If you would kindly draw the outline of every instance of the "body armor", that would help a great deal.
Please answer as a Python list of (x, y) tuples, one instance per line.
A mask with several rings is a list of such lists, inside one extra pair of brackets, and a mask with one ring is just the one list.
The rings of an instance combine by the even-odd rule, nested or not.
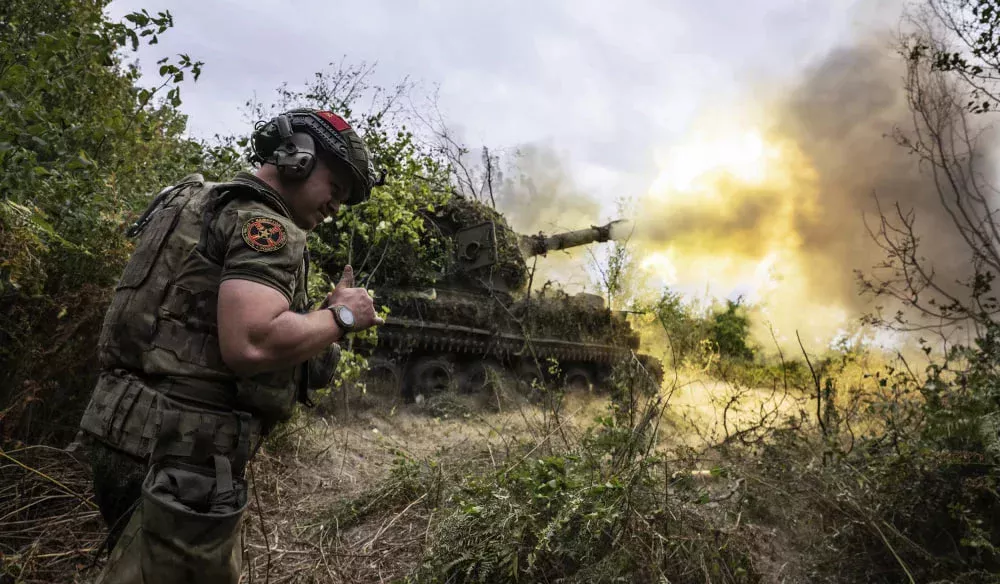
[[(192, 175), (159, 194), (132, 230), (140, 239), (117, 287), (102, 328), (98, 350), (103, 370), (80, 426), (106, 443), (138, 457), (169, 455), (202, 459), (213, 454), (229, 455), (241, 473), (250, 443), (274, 423), (290, 417), (306, 368), (294, 363), (284, 370), (239, 379), (223, 362), (218, 339), (216, 309), (221, 281), (229, 277), (257, 280), (280, 289), (288, 297), (292, 310), (307, 310), (306, 283), (305, 233), (293, 224), (280, 197), (253, 176), (242, 173), (229, 183), (206, 183), (200, 175)], [(260, 219), (279, 223), (284, 230), (280, 254), (251, 249), (241, 240), (240, 228)]]

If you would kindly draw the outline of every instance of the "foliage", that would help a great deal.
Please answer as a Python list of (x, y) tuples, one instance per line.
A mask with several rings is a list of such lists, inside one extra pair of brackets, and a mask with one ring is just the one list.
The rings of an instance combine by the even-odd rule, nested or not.
[(713, 305), (704, 310), (684, 300), (680, 294), (667, 288), (653, 304), (639, 307), (640, 311), (652, 315), (667, 337), (674, 362), (678, 364), (688, 361), (701, 367), (711, 364), (721, 357), (737, 361), (750, 361), (754, 355), (750, 342), (750, 318), (742, 298), (733, 301), (727, 299), (723, 306)]
[(658, 301), (646, 310), (652, 313), (667, 336), (675, 362), (679, 362), (684, 358), (693, 354), (702, 342), (707, 339), (708, 323), (698, 315), (690, 305), (685, 304), (681, 295), (669, 289), (664, 289)]
[[(904, 362), (874, 371), (866, 377), (867, 388), (836, 400), (823, 412), (822, 441), (808, 427), (789, 428), (772, 434), (753, 471), (761, 479), (760, 488), (751, 490), (750, 519), (779, 524), (796, 521), (801, 523), (801, 553), (807, 554), (814, 581), (845, 582), (948, 581), (977, 582), (1000, 567), (996, 544), (1000, 539), (997, 486), (1000, 476), (995, 419), (997, 396), (995, 376), (996, 356), (980, 347), (964, 351), (970, 368), (958, 367), (949, 374), (948, 367), (932, 362), (923, 376), (914, 375)], [(781, 504), (774, 501), (773, 485), (782, 485)], [(824, 448), (822, 464), (816, 458), (817, 446)], [(826, 378), (826, 387), (836, 384), (836, 378)], [(950, 374), (965, 369), (966, 375)]]
[[(202, 145), (183, 138), (185, 119), (176, 108), (180, 102), (179, 82), (199, 76), (202, 64), (185, 55), (160, 61), (160, 85), (148, 89), (138, 85), (138, 69), (123, 59), (142, 42), (155, 43), (174, 23), (168, 11), (150, 15), (146, 10), (131, 14), (121, 23), (109, 22), (102, 12), (107, 3), (76, 0), (12, 1), (0, 5), (0, 259), (0, 398), (4, 436), (38, 436), (50, 432), (67, 436), (94, 381), (93, 345), (112, 286), (130, 252), (131, 246), (122, 229), (144, 206), (152, 193), (193, 170), (189, 167), (202, 163)], [(33, 415), (48, 421), (48, 427), (30, 423)], [(58, 373), (48, 370), (56, 361), (62, 365)]]
[[(590, 267), (597, 274), (593, 279), (598, 290), (607, 298), (609, 307), (614, 310), (621, 310), (635, 303), (638, 285), (635, 280), (637, 272), (637, 260), (631, 243), (632, 231), (626, 235), (619, 233), (613, 234), (618, 238), (613, 240), (607, 248), (607, 256), (603, 261), (599, 261), (593, 249), (588, 246), (587, 250), (591, 257)], [(617, 217), (634, 217), (636, 212), (634, 201), (622, 198), (616, 201)]]
[(929, 331), (948, 334), (962, 327), (972, 328), (974, 336), (984, 335), (984, 328), (1000, 313), (1000, 305), (992, 291), (994, 278), (1000, 271), (1000, 255), (997, 251), (998, 230), (988, 152), (992, 142), (985, 139), (996, 108), (996, 81), (1000, 72), (996, 42), (997, 4), (989, 0), (927, 0), (916, 7), (907, 24), (910, 31), (900, 39), (898, 48), (907, 69), (903, 87), (913, 123), (894, 132), (895, 140), (915, 156), (939, 195), (940, 216), (962, 243), (948, 260), (955, 264), (958, 272), (945, 277), (926, 255), (930, 248), (918, 228), (915, 212), (898, 203), (891, 208), (880, 208), (875, 224), (868, 226), (875, 241), (884, 251), (884, 260), (859, 277), (863, 292), (879, 300), (878, 307), (885, 307), (888, 299), (888, 315), (879, 310), (869, 316), (870, 323), (905, 331)]
[[(917, 232), (915, 213), (899, 206), (881, 210), (873, 235), (886, 257), (871, 273), (861, 276), (862, 290), (874, 297), (895, 300), (902, 308), (892, 315), (872, 314), (870, 321), (894, 330), (917, 331), (942, 341), (934, 344), (920, 338), (929, 366), (918, 376), (907, 366), (888, 370), (876, 378), (879, 398), (868, 404), (868, 412), (878, 421), (862, 439), (864, 460), (868, 482), (862, 507), (868, 517), (891, 525), (894, 531), (878, 537), (895, 541), (892, 558), (872, 559), (877, 564), (895, 563), (914, 581), (963, 576), (974, 582), (983, 573), (996, 573), (998, 565), (996, 542), (1000, 541), (1000, 518), (997, 514), (997, 405), (997, 315), (1000, 308), (992, 288), (1000, 266), (995, 205), (990, 173), (982, 172), (986, 153), (981, 128), (990, 123), (997, 104), (996, 82), (1000, 64), (997, 40), (998, 4), (989, 0), (930, 0), (911, 17), (913, 32), (903, 37), (899, 48), (908, 68), (904, 87), (914, 126), (895, 132), (898, 142), (917, 156), (934, 181), (943, 212), (965, 244), (958, 254), (968, 268), (959, 282), (942, 277), (924, 255), (925, 243)], [(971, 330), (972, 346), (950, 345), (950, 336), (962, 329)], [(870, 545), (861, 537), (850, 543), (854, 550)]]
[[(653, 452), (661, 404), (656, 397), (638, 401), (635, 409), (615, 406), (577, 441), (560, 450), (539, 450), (543, 444), (526, 442), (495, 472), (470, 471), (453, 489), (447, 501), (451, 512), (435, 525), (422, 567), (407, 579), (412, 582), (693, 582), (756, 582), (759, 578), (750, 561), (746, 541), (717, 532), (711, 537), (708, 516), (698, 509), (710, 499), (696, 485), (666, 475), (668, 464), (662, 456)], [(618, 393), (634, 395), (623, 386)]]
[[(45, 270), (35, 274), (36, 279), (16, 283), (34, 292), (71, 287), (84, 280), (110, 283), (117, 275), (117, 267), (124, 253), (123, 240), (117, 233), (126, 213), (142, 206), (146, 194), (157, 190), (164, 179), (177, 177), (184, 164), (200, 158), (196, 147), (178, 139), (185, 123), (173, 104), (179, 100), (177, 84), (188, 70), (197, 78), (201, 65), (182, 55), (178, 63), (161, 62), (162, 85), (154, 89), (135, 87), (139, 72), (133, 67), (123, 67), (117, 52), (126, 40), (136, 46), (141, 38), (155, 39), (173, 24), (168, 12), (151, 17), (144, 13), (131, 14), (124, 24), (104, 21), (103, 3), (51, 0), (48, 6), (18, 0), (7, 4), (0, 15), (7, 33), (0, 36), (0, 186), (6, 200), (29, 208), (32, 221), (59, 250), (46, 256)], [(154, 107), (150, 102), (161, 89), (167, 89), (169, 103)], [(0, 283), (0, 290), (14, 286), (7, 280)]]
[(917, 21), (925, 34), (930, 33), (938, 37), (944, 31), (951, 42), (947, 44), (936, 43), (925, 37), (919, 38), (909, 47), (911, 59), (927, 59), (934, 71), (953, 74), (961, 78), (970, 88), (968, 99), (964, 106), (970, 113), (981, 114), (995, 111), (999, 104), (995, 74), (1000, 68), (1000, 4), (994, 0), (929, 0), (919, 15)]
[(711, 318), (709, 328), (709, 337), (723, 356), (745, 360), (753, 358), (753, 352), (747, 343), (750, 335), (750, 323), (741, 297), (735, 301), (727, 299), (724, 310), (716, 311)]

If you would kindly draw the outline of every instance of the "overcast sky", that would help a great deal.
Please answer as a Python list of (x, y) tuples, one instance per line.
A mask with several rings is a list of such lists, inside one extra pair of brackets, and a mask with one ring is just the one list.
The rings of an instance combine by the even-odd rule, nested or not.
[(506, 148), (538, 142), (560, 154), (581, 188), (607, 205), (620, 195), (640, 195), (656, 177), (656, 153), (670, 147), (699, 116), (732, 108), (792, 83), (803, 69), (871, 24), (873, 3), (856, 0), (619, 0), (591, 0), (482, 2), (469, 0), (340, 2), (327, 0), (116, 0), (109, 9), (113, 18), (144, 7), (151, 12), (170, 9), (176, 25), (157, 45), (139, 51), (144, 71), (154, 74), (157, 58), (182, 52), (206, 63), (200, 81), (183, 85), (183, 109), (189, 116), (191, 134), (199, 137), (248, 131), (239, 106), (255, 95), (267, 103), (283, 81), (297, 86), (345, 55), (348, 63), (377, 62), (376, 83), (390, 85), (407, 76), (429, 90), (438, 85), (442, 112), (469, 144)]

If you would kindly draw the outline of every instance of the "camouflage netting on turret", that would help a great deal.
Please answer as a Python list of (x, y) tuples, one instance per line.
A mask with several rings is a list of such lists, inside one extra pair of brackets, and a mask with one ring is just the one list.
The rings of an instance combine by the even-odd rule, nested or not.
[(498, 258), (494, 265), (459, 274), (453, 274), (456, 278), (466, 280), (472, 279), (484, 282), (490, 282), (503, 283), (507, 290), (515, 291), (523, 289), (528, 283), (527, 267), (518, 245), (519, 241), (518, 235), (509, 227), (504, 217), (495, 210), (479, 202), (463, 198), (455, 197), (441, 209), (434, 221), (438, 224), (448, 223), (454, 227), (452, 233), (487, 222), (494, 222)]
[[(367, 279), (368, 286), (380, 291), (387, 288), (423, 288), (442, 286), (470, 289), (481, 289), (490, 282), (501, 290), (518, 290), (525, 287), (528, 279), (526, 265), (518, 247), (518, 235), (510, 230), (503, 216), (496, 211), (479, 202), (454, 195), (446, 204), (416, 212), (424, 221), (425, 238), (417, 245), (390, 237), (385, 242), (371, 245), (361, 237), (355, 236), (351, 244), (350, 257), (356, 274)], [(494, 222), (499, 260), (495, 264), (467, 272), (456, 270), (454, 235), (461, 230), (485, 223)], [(331, 257), (323, 267), (329, 274), (338, 274), (345, 258)], [(321, 234), (335, 229), (320, 227)]]
[(602, 297), (586, 294), (570, 295), (558, 290), (548, 290), (543, 294), (511, 303), (503, 297), (442, 290), (434, 292), (402, 291), (398, 290), (381, 299), (389, 305), (392, 316), (431, 323), (439, 323), (486, 330), (494, 333), (525, 334), (531, 338), (544, 339), (557, 339), (634, 348), (638, 347), (638, 335), (623, 316), (604, 307)]

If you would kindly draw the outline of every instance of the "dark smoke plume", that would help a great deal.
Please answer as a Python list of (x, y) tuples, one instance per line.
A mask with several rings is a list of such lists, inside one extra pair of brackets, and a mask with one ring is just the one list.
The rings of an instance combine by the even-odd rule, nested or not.
[(904, 90), (905, 67), (901, 57), (880, 45), (872, 44), (835, 51), (814, 69), (790, 97), (779, 126), (781, 132), (795, 139), (818, 173), (820, 212), (811, 218), (800, 217), (797, 231), (802, 236), (803, 253), (809, 254), (814, 293), (859, 310), (865, 302), (858, 295), (852, 269), (868, 270), (885, 257), (865, 228), (863, 215), (869, 226), (877, 226), (879, 209), (890, 214), (895, 204), (914, 212), (923, 237), (921, 250), (945, 282), (954, 282), (968, 273), (968, 253), (940, 201), (939, 193), (927, 169), (920, 166), (917, 158), (893, 138), (895, 131), (910, 132), (914, 123)]

